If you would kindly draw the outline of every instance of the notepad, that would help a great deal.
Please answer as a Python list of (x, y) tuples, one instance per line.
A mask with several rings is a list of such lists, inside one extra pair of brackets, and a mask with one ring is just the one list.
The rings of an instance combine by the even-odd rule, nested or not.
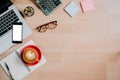
[(39, 63), (33, 66), (26, 66), (22, 61), (19, 56), (22, 48), (28, 45), (37, 45), (31, 40), (29, 41), (21, 47), (16, 50), (16, 51), (12, 53), (2, 60), (1, 60), (0, 64), (7, 73), (8, 73), (6, 68), (4, 64), (6, 62), (8, 65), (10, 69), (10, 71), (12, 75), (15, 80), (21, 80), (22, 79), (30, 73), (41, 66), (47, 62), (47, 61), (43, 54), (42, 55), (41, 59)]
[(72, 1), (65, 7), (64, 11), (65, 9), (65, 13), (66, 11), (71, 17), (75, 15), (79, 10), (80, 8)]
[(93, 10), (94, 8), (93, 0), (83, 0), (80, 2), (82, 9), (83, 12), (87, 12)]

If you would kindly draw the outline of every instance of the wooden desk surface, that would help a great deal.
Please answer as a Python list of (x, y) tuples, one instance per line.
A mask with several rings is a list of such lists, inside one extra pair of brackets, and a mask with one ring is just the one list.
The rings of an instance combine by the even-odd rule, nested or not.
[[(51, 14), (49, 16), (45, 16), (36, 6), (33, 2), (33, 0), (14, 0), (15, 5), (16, 5), (19, 10), (23, 11), (26, 6), (31, 6), (35, 9), (35, 13), (34, 16), (30, 17), (25, 17), (26, 22), (28, 23), (33, 32), (33, 34), (24, 40), (22, 45), (26, 42), (31, 39), (38, 45), (40, 46), (48, 62), (24, 78), (23, 80), (120, 80), (120, 8), (119, 10), (120, 4), (119, 6), (120, 2), (119, 0), (94, 0), (95, 10), (91, 11), (87, 13), (82, 13), (81, 9), (74, 17), (70, 18), (63, 10), (64, 7), (68, 4), (70, 0), (62, 0), (62, 5), (56, 10)], [(43, 33), (39, 33), (34, 30), (36, 26), (49, 22), (53, 20), (57, 20), (58, 21), (58, 25), (56, 29), (52, 30), (48, 30), (47, 32)], [(0, 59), (2, 59), (13, 51), (21, 45), (17, 45), (5, 52), (4, 54), (0, 55)], [(3, 72), (0, 72), (0, 78), (3, 80), (8, 80)], [(73, 0), (80, 8), (79, 2), (81, 1), (79, 0)]]

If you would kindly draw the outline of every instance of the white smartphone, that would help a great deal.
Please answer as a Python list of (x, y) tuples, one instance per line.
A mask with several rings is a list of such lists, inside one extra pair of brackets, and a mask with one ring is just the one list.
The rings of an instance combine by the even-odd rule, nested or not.
[(19, 23), (13, 23), (12, 36), (12, 42), (15, 43), (22, 43), (23, 32), (22, 29), (23, 31), (23, 26), (21, 22)]

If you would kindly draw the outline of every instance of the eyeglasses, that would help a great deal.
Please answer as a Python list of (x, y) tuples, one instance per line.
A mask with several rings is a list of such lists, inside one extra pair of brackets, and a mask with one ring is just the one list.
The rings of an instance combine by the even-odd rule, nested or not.
[(52, 21), (50, 22), (39, 26), (35, 29), (39, 32), (46, 32), (48, 28), (50, 31), (51, 29), (55, 29), (57, 26), (57, 21)]

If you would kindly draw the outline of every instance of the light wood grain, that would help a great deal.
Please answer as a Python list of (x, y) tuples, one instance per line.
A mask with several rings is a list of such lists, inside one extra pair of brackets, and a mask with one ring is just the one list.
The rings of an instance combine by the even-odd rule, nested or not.
[[(33, 2), (33, 0), (15, 0), (14, 3), (17, 7), (19, 10), (23, 11), (25, 7), (29, 5), (33, 7), (35, 10), (35, 14), (31, 17), (25, 17), (26, 22), (28, 23), (33, 32), (34, 33), (23, 41), (23, 44), (29, 40), (32, 39), (36, 44), (40, 46), (48, 62), (44, 65), (33, 72), (24, 78), (23, 80), (120, 80), (120, 8), (119, 10), (120, 4), (119, 6), (120, 2), (119, 0), (94, 0), (95, 10), (91, 11), (87, 13), (82, 13), (81, 9), (74, 17), (70, 17), (64, 12), (63, 8), (68, 4), (70, 0), (62, 0), (62, 5), (56, 10), (51, 14), (49, 16), (45, 16), (36, 6)], [(39, 33), (34, 30), (36, 27), (42, 24), (52, 21), (52, 20), (56, 20), (58, 21), (58, 25), (56, 29), (52, 30), (47, 30), (47, 32), (43, 33)], [(13, 51), (18, 47), (21, 45), (16, 45), (16, 46), (5, 52), (4, 54), (0, 55), (0, 59), (2, 59)], [(80, 0), (73, 0), (80, 8)], [(0, 78), (2, 75), (3, 79), (3, 80), (7, 80), (4, 74), (0, 72)]]

